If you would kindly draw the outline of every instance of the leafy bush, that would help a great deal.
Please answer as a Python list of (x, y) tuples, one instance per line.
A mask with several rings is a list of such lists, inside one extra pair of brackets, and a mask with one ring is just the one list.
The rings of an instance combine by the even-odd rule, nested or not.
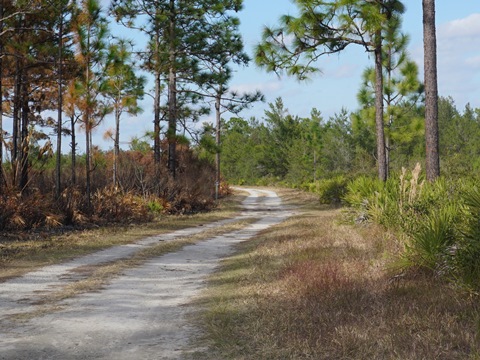
[(367, 203), (373, 194), (379, 191), (383, 185), (383, 184), (378, 178), (374, 178), (366, 176), (360, 176), (347, 184), (347, 190), (343, 198), (348, 205), (358, 209), (362, 209), (366, 208)]
[(387, 182), (383, 182), (376, 178), (362, 176), (350, 182), (347, 186), (347, 191), (344, 197), (344, 201), (356, 210), (357, 221), (372, 221), (390, 228), (397, 228), (401, 222), (400, 199), (400, 185), (397, 180), (390, 178)]
[(153, 199), (147, 202), (147, 207), (150, 213), (159, 214), (164, 210), (164, 207), (160, 201), (156, 199)]
[(320, 201), (323, 203), (327, 203), (340, 204), (347, 190), (347, 186), (348, 180), (345, 176), (340, 175), (328, 180), (319, 181), (317, 191), (320, 197)]
[[(452, 252), (458, 245), (464, 212), (462, 210), (462, 201), (459, 197), (459, 193), (464, 189), (469, 187), (469, 183), (461, 181), (448, 181), (442, 178), (432, 183), (425, 182), (421, 174), (420, 164), (409, 173), (404, 168), (398, 178), (391, 177), (386, 183), (372, 178), (360, 177), (349, 183), (347, 187), (348, 191), (344, 198), (356, 211), (357, 219), (368, 220), (378, 223), (395, 232), (404, 240), (404, 253), (400, 254), (400, 261), (396, 264), (404, 268), (422, 268), (444, 273), (452, 271)], [(469, 242), (463, 242), (471, 245), (458, 249), (455, 258), (457, 268), (468, 265), (473, 253), (480, 255), (480, 245), (477, 249)], [(478, 199), (472, 195), (472, 206), (480, 208), (480, 194)], [(460, 256), (465, 257), (466, 264), (461, 260)], [(477, 234), (480, 236), (480, 227)], [(470, 238), (477, 236), (472, 234)]]

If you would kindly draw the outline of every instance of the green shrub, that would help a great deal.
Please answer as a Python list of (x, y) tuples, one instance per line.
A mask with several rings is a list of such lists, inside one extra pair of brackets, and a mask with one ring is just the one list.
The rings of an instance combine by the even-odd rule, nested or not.
[(460, 212), (458, 206), (451, 204), (432, 211), (419, 220), (415, 230), (408, 235), (408, 239), (403, 256), (406, 259), (405, 264), (415, 267), (424, 268), (439, 272), (440, 271), (444, 272), (449, 266), (450, 261), (449, 256), (451, 250), (458, 238), (456, 229), (456, 225)]
[(462, 235), (459, 242), (454, 250), (453, 267), (453, 275), (464, 284), (470, 288), (480, 291), (480, 192), (479, 188), (475, 186), (463, 192), (462, 197), (464, 201), (466, 210), (464, 215), (466, 219), (464, 226), (462, 229)]
[(149, 211), (150, 212), (154, 214), (160, 214), (164, 209), (164, 208), (161, 202), (155, 199), (154, 199), (147, 202), (147, 207)]
[(319, 195), (319, 199), (321, 203), (326, 204), (337, 204), (341, 203), (343, 198), (347, 192), (347, 187), (348, 181), (346, 177), (342, 175), (339, 175), (330, 179), (322, 179), (317, 181), (309, 186), (309, 190)]
[(351, 181), (347, 185), (347, 190), (343, 198), (346, 204), (355, 208), (360, 209), (365, 209), (367, 204), (375, 193), (380, 191), (380, 190), (383, 185), (381, 181), (376, 178), (369, 177), (365, 176), (361, 176)]
[(368, 220), (372, 221), (390, 228), (397, 228), (401, 222), (401, 218), (399, 184), (398, 180), (390, 179), (386, 182), (379, 181), (379, 179), (363, 176), (354, 180), (347, 185), (347, 191), (344, 197), (344, 201), (352, 206), (356, 211), (357, 219)]
[[(402, 267), (425, 268), (443, 272), (451, 270), (452, 262), (451, 251), (455, 248), (459, 238), (459, 230), (462, 226), (462, 202), (459, 198), (460, 189), (468, 188), (468, 184), (461, 181), (448, 181), (442, 178), (432, 183), (426, 183), (421, 173), (421, 169), (418, 163), (414, 170), (408, 173), (404, 168), (398, 177), (391, 176), (386, 182), (366, 177), (360, 177), (349, 183), (347, 187), (348, 191), (344, 198), (356, 211), (357, 219), (369, 220), (382, 225), (398, 234), (400, 239), (405, 239), (405, 250), (398, 263)], [(478, 248), (470, 247), (465, 247), (465, 259), (471, 257), (470, 252), (480, 251), (480, 244)], [(480, 195), (477, 203), (480, 215)], [(480, 240), (480, 227), (477, 234)], [(480, 275), (480, 264), (478, 272)]]

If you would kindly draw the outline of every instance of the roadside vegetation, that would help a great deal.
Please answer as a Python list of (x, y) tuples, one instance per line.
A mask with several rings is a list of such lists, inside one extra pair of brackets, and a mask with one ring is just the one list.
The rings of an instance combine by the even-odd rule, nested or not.
[(197, 319), (206, 336), (200, 343), (209, 350), (194, 355), (196, 359), (456, 359), (477, 359), (480, 355), (479, 337), (480, 309), (476, 294), (459, 287), (454, 283), (425, 268), (418, 267), (402, 273), (397, 268), (398, 259), (403, 258), (405, 246), (403, 239), (378, 224), (363, 222), (355, 224), (344, 221), (351, 216), (343, 209), (319, 204), (316, 196), (293, 190), (284, 190), (280, 192), (285, 202), (301, 206), (302, 213), (264, 232), (254, 240), (240, 244), (238, 253), (224, 262), (221, 268), (209, 281), (210, 288), (197, 302), (203, 307)]
[(114, 224), (99, 226), (90, 226), (86, 228), (54, 230), (43, 230), (35, 232), (11, 232), (3, 235), (0, 247), (0, 282), (26, 273), (42, 266), (54, 264), (116, 245), (127, 244), (146, 237), (157, 235), (185, 228), (197, 226), (220, 220), (234, 217), (239, 212), (239, 204), (245, 196), (239, 195), (232, 195), (219, 201), (217, 206), (213, 211), (194, 214), (174, 215), (158, 214), (148, 222), (125, 224)]
[[(228, 156), (223, 167), (226, 179), (232, 183), (266, 185), (277, 185), (300, 189), (316, 195), (320, 203), (348, 207), (349, 222), (377, 225), (394, 234), (401, 249), (395, 263), (398, 273), (421, 270), (450, 281), (475, 293), (480, 290), (480, 253), (478, 220), (480, 216), (480, 193), (477, 174), (480, 148), (477, 138), (480, 133), (480, 109), (474, 109), (467, 105), (463, 111), (458, 110), (451, 98), (439, 98), (440, 153), (442, 162), (442, 176), (433, 181), (427, 181), (424, 166), (425, 160), (424, 141), (421, 127), (414, 126), (415, 118), (421, 117), (423, 108), (412, 103), (404, 111), (400, 121), (410, 122), (412, 126), (400, 125), (397, 133), (390, 133), (389, 174), (387, 181), (378, 180), (375, 167), (375, 142), (372, 122), (364, 122), (368, 109), (350, 114), (344, 111), (326, 121), (317, 110), (312, 110), (311, 118), (300, 118), (289, 113), (280, 99), (270, 105), (263, 122), (251, 120), (233, 119), (227, 123), (222, 152)], [(245, 156), (249, 152), (256, 156)]]

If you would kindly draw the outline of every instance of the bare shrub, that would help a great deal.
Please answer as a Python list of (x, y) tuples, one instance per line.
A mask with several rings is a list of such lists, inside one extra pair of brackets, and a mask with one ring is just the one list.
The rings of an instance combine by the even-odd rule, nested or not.
[(39, 228), (48, 228), (60, 226), (63, 222), (63, 215), (59, 213), (50, 194), (42, 194), (38, 191), (35, 191), (23, 197), (20, 193), (10, 192), (0, 197), (0, 207), (1, 211), (0, 220), (0, 229), (5, 230), (25, 230)]

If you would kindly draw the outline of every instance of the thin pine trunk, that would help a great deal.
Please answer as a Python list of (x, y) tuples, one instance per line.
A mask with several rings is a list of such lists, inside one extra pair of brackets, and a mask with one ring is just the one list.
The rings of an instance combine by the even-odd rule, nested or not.
[(155, 75), (155, 87), (154, 110), (154, 154), (155, 172), (158, 179), (160, 172), (161, 150), (160, 137), (160, 133), (161, 129), (160, 124), (160, 108), (161, 86), (161, 75), (158, 69), (160, 65), (159, 56), (159, 47), (160, 37), (158, 29), (155, 34), (155, 55), (156, 59), (155, 64), (156, 68)]
[(376, 35), (375, 64), (375, 72), (376, 76), (375, 87), (375, 109), (376, 129), (378, 176), (381, 181), (387, 181), (387, 168), (386, 153), (384, 129), (384, 121), (383, 117), (384, 113), (383, 94), (383, 73), (381, 32), (379, 30)]
[(29, 153), (29, 111), (27, 83), (22, 83), (22, 104), (21, 127), (21, 153), (20, 151), (21, 158), (20, 162), (21, 170), (19, 186), (22, 192), (26, 191), (28, 183)]
[(63, 50), (63, 13), (61, 16), (59, 31), (59, 39), (58, 62), (58, 104), (57, 127), (57, 142), (56, 165), (56, 174), (55, 178), (56, 186), (56, 197), (59, 198), (61, 193), (61, 169), (62, 149), (62, 122), (63, 92), (62, 84), (63, 78), (63, 70), (62, 68), (63, 58), (62, 54)]
[(221, 173), (220, 151), (221, 137), (221, 94), (223, 90), (220, 86), (220, 90), (216, 97), (215, 110), (216, 108), (216, 156), (215, 161), (216, 169), (215, 180), (215, 199), (218, 199), (219, 187), (220, 187)]
[(120, 111), (117, 106), (115, 109), (115, 114), (116, 126), (114, 144), (114, 156), (113, 177), (113, 186), (116, 188), (118, 185), (118, 167), (120, 148), (119, 144), (120, 142)]
[(438, 94), (437, 71), (436, 29), (435, 26), (435, 0), (423, 0), (423, 14), (424, 48), (424, 71), (425, 93), (425, 126), (426, 148), (426, 172), (427, 180), (433, 181), (440, 176), (439, 143), (438, 114)]
[(169, 45), (170, 43), (169, 55), (168, 102), (168, 107), (169, 119), (167, 135), (168, 135), (168, 167), (171, 175), (174, 179), (176, 176), (176, 118), (177, 113), (176, 104), (176, 68), (175, 64), (176, 60), (175, 35), (175, 29), (176, 25), (175, 16), (176, 18), (175, 9), (175, 0), (170, 0), (170, 7), (171, 13), (169, 31)]
[(76, 141), (75, 122), (76, 123), (74, 114), (72, 114), (71, 117), (71, 158), (72, 162), (71, 167), (71, 183), (72, 185), (76, 185)]

